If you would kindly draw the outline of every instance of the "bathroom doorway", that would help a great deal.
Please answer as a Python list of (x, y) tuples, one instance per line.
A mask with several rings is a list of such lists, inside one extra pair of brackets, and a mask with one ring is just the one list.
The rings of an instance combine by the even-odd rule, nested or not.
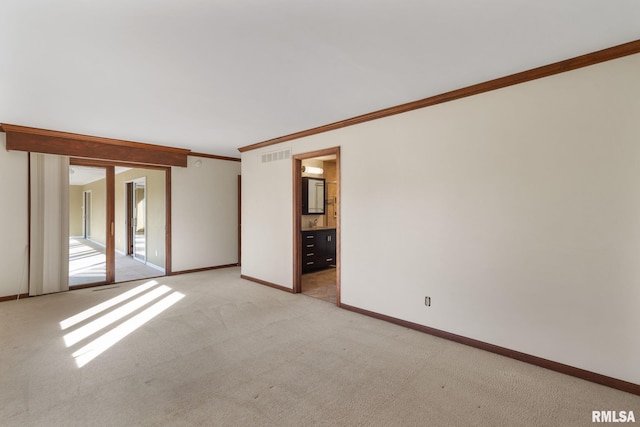
[[(294, 292), (303, 294), (330, 302), (340, 306), (340, 147), (322, 150), (293, 156), (294, 182), (293, 188), (294, 200)], [(304, 198), (322, 201), (310, 211)]]

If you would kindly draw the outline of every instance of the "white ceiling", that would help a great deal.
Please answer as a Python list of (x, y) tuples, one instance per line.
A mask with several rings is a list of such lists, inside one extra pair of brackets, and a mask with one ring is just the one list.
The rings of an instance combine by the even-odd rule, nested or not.
[[(69, 168), (69, 185), (86, 185), (101, 179), (106, 179), (106, 171), (104, 168), (96, 167), (91, 167), (71, 165)], [(116, 175), (131, 169), (127, 167), (116, 167), (114, 172)]]
[(271, 0), (108, 0), (2, 0), (0, 11), (0, 122), (178, 147), (211, 154), (239, 156), (238, 147), (356, 116), (631, 41), (640, 38), (640, 0)]

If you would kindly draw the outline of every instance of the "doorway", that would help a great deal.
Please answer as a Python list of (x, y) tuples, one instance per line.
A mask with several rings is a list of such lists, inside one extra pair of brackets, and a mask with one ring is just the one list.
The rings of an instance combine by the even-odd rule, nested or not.
[(170, 245), (170, 168), (77, 159), (71, 159), (69, 174), (69, 235), (70, 241), (69, 264), (69, 285), (73, 288), (85, 287), (162, 276), (170, 272), (170, 258), (168, 249)]
[(69, 170), (69, 272), (69, 287), (81, 286), (87, 283), (108, 283), (108, 250), (109, 246), (108, 223), (107, 176), (109, 172), (107, 168), (72, 165)]
[[(340, 306), (340, 234), (340, 147), (322, 150), (293, 156), (294, 231), (294, 273), (293, 288), (294, 292), (325, 300)], [(309, 201), (321, 200), (320, 205), (316, 202), (313, 210), (308, 210)], [(310, 187), (322, 192), (321, 196), (317, 191), (311, 195)], [(308, 183), (314, 181), (313, 187)]]
[(132, 181), (125, 183), (126, 187), (126, 254), (141, 262), (145, 263), (147, 258), (146, 251), (146, 213), (146, 178), (142, 177)]

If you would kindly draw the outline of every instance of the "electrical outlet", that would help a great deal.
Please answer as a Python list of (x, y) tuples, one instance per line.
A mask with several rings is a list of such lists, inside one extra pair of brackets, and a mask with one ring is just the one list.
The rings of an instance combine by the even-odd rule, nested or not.
[(425, 296), (425, 306), (431, 306), (431, 298), (429, 296)]

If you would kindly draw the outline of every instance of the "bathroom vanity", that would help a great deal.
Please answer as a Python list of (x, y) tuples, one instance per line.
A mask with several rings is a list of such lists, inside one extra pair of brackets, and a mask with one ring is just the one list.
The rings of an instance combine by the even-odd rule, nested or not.
[(302, 230), (302, 272), (303, 274), (328, 268), (336, 264), (336, 228), (317, 228), (317, 229)]

